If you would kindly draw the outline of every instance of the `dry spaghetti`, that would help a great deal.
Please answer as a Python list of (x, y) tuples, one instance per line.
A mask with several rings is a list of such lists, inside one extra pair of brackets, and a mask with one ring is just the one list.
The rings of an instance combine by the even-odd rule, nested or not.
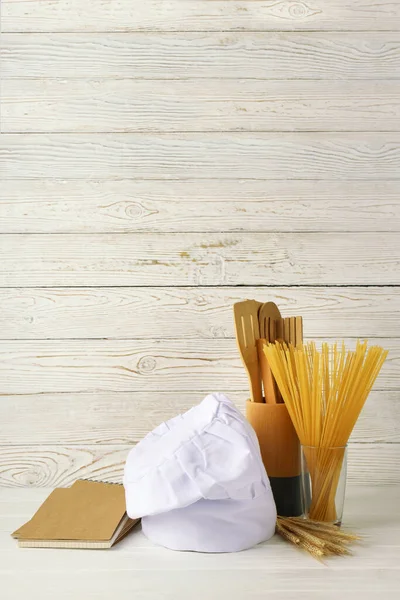
[(317, 350), (315, 343), (295, 346), (278, 342), (264, 346), (264, 351), (305, 453), (312, 486), (312, 498), (309, 515), (312, 520), (334, 522), (336, 518), (335, 499), (344, 454), (344, 450), (357, 419), (387, 355), (387, 351), (378, 346), (367, 347), (367, 342), (358, 342), (355, 351), (346, 350), (344, 343), (339, 349), (337, 344), (330, 346), (323, 342), (321, 351)]

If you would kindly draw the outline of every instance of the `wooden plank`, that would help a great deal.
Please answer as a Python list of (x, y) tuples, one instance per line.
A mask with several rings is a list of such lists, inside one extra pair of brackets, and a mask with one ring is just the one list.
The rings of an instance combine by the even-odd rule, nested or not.
[[(174, 392), (148, 392), (145, 385), (143, 391), (135, 392), (52, 393), (1, 396), (0, 401), (0, 445), (72, 444), (83, 445), (132, 444), (137, 442), (163, 421), (167, 420), (189, 409), (200, 402), (207, 393), (199, 391), (191, 391), (181, 394)], [(398, 391), (372, 391), (353, 433), (352, 441), (358, 443), (400, 443), (400, 408)], [(244, 412), (248, 393), (244, 390), (229, 391), (229, 398)]]
[(101, 80), (95, 79), (22, 79), (5, 80), (2, 87), (2, 132), (9, 132), (100, 132), (261, 131), (400, 131), (400, 81), (274, 81), (248, 80), (244, 86), (241, 80), (227, 80), (223, 82), (217, 79), (175, 81), (120, 79)]
[[(373, 548), (380, 546), (399, 546), (400, 536), (400, 527), (396, 519), (399, 509), (398, 494), (396, 486), (360, 485), (349, 483), (346, 489), (345, 512), (345, 525), (349, 528), (363, 533), (368, 539), (368, 547)], [(0, 487), (0, 554), (4, 551), (13, 552), (18, 551), (14, 542), (10, 539), (9, 534), (32, 516), (50, 493), (52, 488), (42, 488)], [(133, 552), (140, 548), (147, 551), (152, 544), (139, 534), (129, 539), (129, 545), (125, 550)], [(267, 546), (274, 545), (276, 552), (281, 552), (279, 537), (274, 537)], [(385, 513), (383, 515), (380, 507), (383, 496), (385, 503)]]
[[(62, 570), (56, 567), (45, 569), (42, 556), (42, 564), (25, 572), (22, 578), (16, 567), (23, 554), (24, 562), (29, 564), (27, 551), (7, 555), (7, 563), (14, 559), (11, 570), (5, 571), (1, 578), (5, 590), (11, 590), (13, 600), (22, 600), (28, 597), (33, 600), (53, 600), (56, 590), (58, 600), (69, 600), (83, 593), (85, 598), (90, 598), (90, 593), (97, 600), (107, 600), (115, 594), (121, 600), (129, 600), (142, 595), (150, 600), (187, 600), (202, 600), (212, 590), (211, 600), (215, 600), (226, 595), (232, 600), (241, 600), (245, 597), (261, 600), (268, 596), (278, 600), (322, 600), (352, 600), (357, 594), (365, 600), (376, 600), (378, 593), (394, 598), (400, 586), (400, 572), (394, 565), (399, 552), (393, 551), (385, 566), (384, 558), (388, 559), (388, 553), (380, 554), (380, 546), (367, 562), (363, 556), (358, 562), (358, 567), (341, 570), (346, 563), (346, 557), (332, 560), (324, 571), (311, 569), (312, 558), (303, 555), (294, 548), (294, 553), (285, 547), (286, 560), (280, 561), (272, 554), (260, 552), (257, 559), (264, 560), (264, 568), (237, 569), (228, 566), (217, 569), (182, 569), (171, 570), (169, 562), (162, 568), (162, 561), (172, 553), (177, 564), (183, 554), (154, 549), (148, 557), (148, 566), (147, 570), (126, 567), (123, 571), (119, 568), (98, 567), (98, 553), (71, 553), (62, 554), (60, 549), (54, 557), (52, 552), (46, 552), (46, 556), (52, 556), (51, 563), (66, 564)], [(216, 565), (222, 561), (227, 565), (232, 559), (232, 554), (226, 555), (211, 555)], [(38, 563), (38, 552), (32, 552), (28, 555)], [(71, 563), (76, 563), (81, 556), (80, 566), (71, 567)], [(121, 545), (129, 545), (131, 540), (127, 538)], [(111, 553), (105, 553), (109, 559), (116, 550)], [(247, 555), (247, 551), (241, 552), (240, 556)], [(129, 558), (135, 566), (134, 557)], [(354, 559), (347, 559), (352, 565)], [(113, 562), (121, 556), (117, 554)], [(379, 561), (376, 567), (375, 557)], [(164, 552), (160, 559), (159, 552)]]
[[(51, 560), (58, 565), (65, 564), (61, 572), (57, 567), (45, 569), (38, 566), (24, 573), (23, 578), (15, 567), (23, 553), (24, 563), (28, 562), (26, 551), (13, 555), (8, 555), (7, 563), (14, 557), (13, 567), (1, 576), (5, 591), (12, 590), (14, 600), (22, 600), (28, 597), (33, 600), (53, 600), (56, 590), (58, 600), (69, 600), (83, 593), (85, 598), (90, 598), (90, 593), (97, 600), (107, 600), (115, 594), (121, 600), (129, 600), (142, 595), (150, 600), (187, 600), (202, 600), (212, 590), (211, 600), (215, 600), (226, 595), (232, 600), (241, 600), (245, 597), (261, 600), (268, 596), (278, 600), (322, 600), (352, 600), (357, 594), (365, 600), (376, 600), (378, 593), (394, 598), (400, 586), (400, 572), (394, 565), (399, 552), (393, 551), (387, 563), (383, 565), (384, 558), (388, 559), (388, 553), (380, 554), (380, 546), (367, 562), (363, 556), (359, 561), (357, 568), (340, 570), (346, 562), (346, 558), (331, 560), (324, 572), (311, 569), (312, 559), (295, 550), (294, 554), (285, 547), (286, 560), (278, 561), (275, 556), (261, 552), (259, 558), (264, 560), (264, 568), (235, 569), (235, 568), (171, 570), (169, 564), (163, 568), (162, 563), (166, 555), (174, 554), (174, 560), (178, 562), (183, 553), (174, 553), (157, 549), (148, 556), (148, 570), (126, 569), (104, 567), (100, 569), (97, 564), (98, 553), (74, 553), (74, 560), (59, 551)], [(222, 560), (229, 565), (232, 555), (211, 555), (217, 565)], [(70, 562), (76, 562), (81, 555), (81, 566), (71, 567)], [(30, 552), (29, 556), (38, 560), (38, 552)], [(120, 543), (124, 545), (130, 544), (130, 538)], [(160, 560), (159, 551), (165, 552)], [(105, 553), (109, 559), (112, 553)], [(275, 568), (279, 561), (280, 569)], [(307, 568), (302, 570), (306, 561)], [(376, 567), (375, 557), (379, 561)], [(338, 566), (331, 568), (331, 563)], [(245, 555), (248, 551), (239, 554)]]
[(363, 534), (366, 538), (362, 544), (354, 547), (355, 557), (327, 561), (329, 568), (275, 536), (268, 542), (246, 552), (216, 555), (170, 552), (154, 545), (138, 530), (119, 544), (109, 553), (48, 551), (44, 562), (41, 551), (20, 551), (9, 533), (30, 517), (50, 492), (50, 488), (0, 488), (0, 513), (5, 508), (4, 517), (0, 518), (1, 587), (9, 597), (17, 600), (28, 597), (37, 600), (60, 598), (65, 600), (82, 596), (105, 600), (116, 594), (123, 600), (128, 600), (134, 594), (152, 599), (185, 600), (189, 597), (198, 600), (205, 597), (218, 598), (225, 594), (234, 600), (241, 600), (245, 597), (261, 600), (268, 594), (274, 598), (289, 600), (335, 600), (340, 596), (344, 600), (351, 600), (358, 591), (364, 600), (375, 600), (377, 591), (386, 592), (389, 597), (395, 597), (400, 584), (398, 516), (399, 512), (398, 491), (396, 486), (377, 486), (371, 480), (369, 486), (349, 485), (346, 492), (345, 513), (345, 525)]
[(0, 287), (73, 286), (179, 286), (286, 285), (398, 285), (400, 281), (400, 239), (397, 233), (355, 234), (326, 233), (266, 234), (259, 233), (215, 234), (137, 234), (78, 234), (32, 235), (7, 234), (0, 236)]
[[(388, 527), (383, 528), (381, 523), (374, 526), (374, 516), (370, 514), (363, 520), (359, 517), (349, 517), (347, 494), (346, 496), (345, 526), (348, 530), (360, 532), (368, 538), (368, 548), (375, 548), (378, 552), (380, 546), (384, 545), (388, 556), (393, 551), (393, 547), (398, 547), (400, 539), (400, 528), (397, 524), (389, 526), (389, 517), (394, 521), (396, 512), (390, 512), (386, 509)], [(10, 513), (5, 516), (0, 516), (0, 553), (5, 550), (12, 551), (19, 551), (15, 542), (10, 539), (10, 532), (14, 531), (32, 517), (41, 503), (28, 500), (20, 505), (24, 504), (26, 508), (24, 513), (19, 515)], [(130, 551), (140, 548), (147, 553), (152, 544), (138, 529), (135, 533), (135, 537), (131, 536), (127, 542)], [(31, 490), (41, 492), (43, 501), (50, 492), (50, 488), (8, 488), (2, 487), (1, 491), (20, 491), (29, 499)], [(375, 487), (380, 490), (380, 497), (376, 498), (380, 503), (384, 495), (386, 505), (388, 491), (392, 490), (396, 486)], [(280, 540), (277, 536), (269, 541), (269, 545), (274, 545), (276, 550)], [(301, 566), (296, 563), (296, 569)], [(362, 557), (366, 559), (366, 552)], [(304, 553), (303, 560), (307, 558)], [(355, 552), (359, 551), (358, 545)], [(387, 549), (391, 546), (391, 551)], [(348, 484), (353, 488), (355, 486)]]
[[(45, 553), (50, 555), (44, 566), (42, 552), (18, 551), (16, 544), (10, 536), (5, 544), (1, 535), (1, 556), (3, 572), (13, 572), (15, 568), (15, 551), (19, 552), (18, 566), (28, 575), (32, 573), (60, 570), (60, 561), (63, 568), (69, 571), (90, 571), (93, 579), (93, 572), (107, 570), (115, 575), (117, 571), (121, 573), (131, 570), (138, 578), (147, 571), (154, 577), (154, 572), (179, 572), (182, 577), (184, 572), (195, 573), (199, 571), (203, 573), (203, 577), (229, 569), (241, 571), (250, 577), (267, 568), (276, 573), (284, 571), (290, 563), (294, 572), (306, 571), (318, 573), (324, 569), (329, 572), (325, 564), (317, 561), (277, 536), (266, 542), (244, 552), (215, 554), (211, 553), (181, 552), (171, 552), (154, 544), (143, 535), (139, 528), (112, 552), (64, 552), (60, 549)], [(374, 566), (388, 571), (399, 568), (396, 562), (400, 553), (400, 546), (393, 544), (389, 546), (382, 543), (376, 547), (372, 544), (355, 546), (354, 556), (350, 561), (344, 557), (328, 562), (338, 569), (351, 572), (361, 568), (367, 569)], [(396, 522), (398, 511), (392, 511), (389, 516)], [(381, 499), (390, 488), (381, 488)], [(390, 527), (387, 521), (384, 525), (385, 532)], [(100, 556), (94, 560), (89, 560), (93, 554)], [(165, 595), (151, 595), (152, 600)], [(62, 559), (63, 554), (69, 554), (67, 558)], [(192, 596), (178, 596), (185, 599)], [(213, 600), (219, 597), (212, 595)], [(263, 564), (269, 566), (262, 569)]]
[(123, 467), (129, 448), (128, 446), (88, 446), (84, 448), (56, 446), (47, 447), (42, 445), (33, 447), (25, 446), (0, 447), (0, 486), (20, 486), (49, 487), (68, 486), (75, 480), (79, 478), (88, 478), (101, 479), (107, 481), (118, 482), (122, 480)]
[(232, 305), (247, 298), (255, 298), (261, 301), (273, 301), (278, 304), (283, 315), (303, 314), (306, 335), (311, 338), (340, 337), (355, 338), (400, 337), (400, 288), (367, 287), (363, 288), (338, 287), (272, 288), (264, 287), (204, 288), (6, 288), (0, 289), (0, 339), (137, 338), (151, 339), (160, 338), (234, 338)]
[(376, 180), (400, 178), (400, 133), (322, 133), (242, 133), (123, 134), (119, 133), (85, 134), (4, 134), (0, 156), (3, 178), (62, 178), (85, 179), (133, 178), (154, 179), (210, 178), (227, 179), (237, 178), (258, 179), (325, 179)]
[(27, 34), (23, 35), (6, 33), (2, 36), (3, 57), (2, 62), (2, 77), (93, 78), (102, 77), (164, 79), (210, 78), (307, 79), (398, 79), (400, 75), (400, 33), (396, 32), (342, 33), (329, 32), (243, 33), (215, 33), (108, 33), (63, 34), (59, 33)]
[[(37, 393), (121, 391), (154, 392), (156, 396), (161, 391), (183, 391), (202, 390), (206, 392), (212, 390), (229, 391), (247, 389), (247, 380), (234, 339), (206, 340), (189, 339), (179, 340), (86, 340), (48, 340), (8, 341), (0, 354), (0, 372), (2, 379), (2, 394), (33, 394)], [(375, 385), (375, 390), (397, 390), (399, 386), (400, 362), (400, 339), (377, 339), (373, 342), (389, 350), (390, 354)], [(346, 340), (350, 348), (355, 346), (354, 340)]]
[(247, 180), (182, 180), (178, 181), (142, 180), (100, 180), (14, 179), (2, 181), (0, 189), (0, 233), (92, 233), (115, 232), (209, 232), (252, 231), (256, 232), (337, 231), (359, 232), (400, 231), (399, 183), (395, 181), (366, 181)]
[(381, 0), (354, 0), (348, 3), (341, 0), (330, 0), (328, 4), (325, 0), (288, 1), (265, 0), (261, 2), (257, 0), (236, 1), (218, 0), (211, 2), (207, 0), (174, 0), (167, 3), (163, 0), (148, 0), (144, 3), (132, 0), (93, 0), (86, 2), (79, 0), (59, 0), (55, 3), (41, 0), (3, 0), (2, 7), (3, 31), (25, 32), (34, 31), (156, 31), (222, 31), (252, 30), (257, 31), (282, 30), (346, 30), (392, 30), (400, 15), (398, 3)]
[[(0, 446), (0, 486), (23, 486), (46, 487), (68, 486), (78, 478), (92, 478), (121, 483), (124, 463), (131, 446), (119, 445), (93, 445), (83, 446), (44, 445), (36, 446), (22, 445), (18, 446)], [(349, 444), (348, 477), (352, 483), (360, 484), (370, 481), (375, 485), (387, 486), (400, 484), (400, 444)]]
[[(14, 531), (31, 518), (39, 506), (41, 502), (29, 501), (31, 491), (42, 492), (40, 497), (44, 500), (50, 493), (50, 488), (19, 488), (15, 487), (11, 488), (2, 487), (0, 492), (19, 491), (28, 499), (24, 502), (19, 501), (15, 509), (19, 511), (19, 506), (24, 508), (24, 512), (20, 514), (12, 514), (13, 505), (4, 503), (7, 512), (6, 516), (0, 516), (0, 554), (6, 550), (11, 551), (19, 551), (16, 542), (10, 539), (10, 532)], [(368, 546), (378, 549), (382, 545), (393, 548), (399, 546), (400, 536), (400, 527), (396, 524), (384, 529), (380, 523), (374, 526), (374, 516), (370, 514), (365, 519), (349, 517), (348, 504), (348, 498), (346, 493), (346, 500), (345, 525), (348, 530), (361, 532), (368, 537)], [(152, 543), (138, 530), (129, 539), (129, 550), (140, 548), (147, 553)], [(375, 486), (380, 492), (380, 497), (376, 498), (380, 503), (384, 495), (386, 507), (387, 499), (387, 492), (395, 488), (395, 486)], [(280, 541), (277, 536), (268, 542), (276, 548)], [(393, 513), (386, 509), (387, 521), (391, 517), (394, 521)], [(0, 570), (3, 585), (2, 567)], [(297, 562), (295, 567), (300, 568)], [(349, 484), (349, 488), (354, 486)]]
[[(301, 552), (293, 545), (289, 544), (278, 536), (245, 552), (218, 554), (187, 552), (171, 552), (154, 544), (144, 536), (140, 527), (112, 552), (97, 553), (89, 552), (82, 553), (76, 552), (63, 553), (60, 549), (47, 553), (49, 558), (44, 567), (41, 552), (20, 552), (19, 567), (27, 574), (56, 569), (63, 563), (62, 556), (68, 553), (67, 564), (62, 566), (69, 571), (74, 570), (93, 572), (107, 569), (110, 573), (129, 571), (129, 564), (138, 578), (146, 571), (152, 573), (157, 570), (164, 572), (178, 571), (181, 576), (186, 571), (208, 573), (217, 573), (228, 568), (244, 572), (249, 576), (262, 570), (263, 563), (274, 572), (282, 572), (292, 562), (294, 571), (321, 572), (324, 568), (329, 572), (324, 563), (312, 560), (310, 556)], [(399, 544), (388, 545), (381, 543), (378, 548), (371, 544), (355, 546), (355, 556), (350, 560), (343, 557), (331, 562), (338, 570), (340, 561), (343, 572), (361, 568), (366, 569), (374, 564), (385, 570), (396, 569), (398, 566), (395, 561), (400, 552)], [(1, 538), (1, 556), (3, 572), (14, 572), (15, 559), (13, 555), (17, 550), (16, 542), (9, 537), (6, 543), (2, 534)], [(391, 491), (391, 487), (380, 488), (381, 499), (387, 491)], [(389, 514), (396, 523), (398, 511), (394, 510)], [(94, 553), (102, 556), (94, 561), (89, 560)], [(390, 527), (387, 521), (384, 525), (385, 532)], [(369, 523), (374, 522), (370, 516)], [(24, 493), (29, 494), (28, 488)], [(87, 558), (82, 558), (83, 553)], [(161, 596), (150, 596), (156, 598)]]
[[(346, 527), (363, 527), (368, 528), (368, 534), (373, 531), (379, 544), (384, 545), (384, 540), (390, 539), (392, 546), (394, 539), (390, 535), (389, 531), (379, 531), (380, 527), (388, 514), (395, 516), (399, 514), (399, 504), (398, 491), (395, 486), (385, 486), (375, 485), (371, 479), (361, 484), (349, 483), (346, 489)], [(12, 518), (28, 519), (32, 515), (51, 492), (53, 488), (39, 487), (2, 487), (0, 489), (0, 515), (3, 519)], [(132, 540), (132, 548), (144, 547), (146, 543), (144, 539), (135, 541)], [(392, 533), (400, 531), (400, 523), (393, 519), (391, 526)], [(5, 550), (3, 536), (0, 536), (0, 551)], [(381, 503), (383, 495), (385, 499), (385, 513), (382, 513)], [(278, 537), (270, 542), (277, 544)], [(396, 544), (399, 545), (399, 539)]]

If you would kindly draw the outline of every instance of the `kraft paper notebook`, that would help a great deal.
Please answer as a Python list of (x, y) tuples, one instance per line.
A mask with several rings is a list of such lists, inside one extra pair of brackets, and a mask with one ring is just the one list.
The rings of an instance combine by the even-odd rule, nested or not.
[(130, 519), (126, 514), (124, 489), (122, 485), (84, 480), (78, 480), (69, 488), (58, 488), (53, 491), (30, 520), (11, 535), (18, 540), (19, 547), (76, 548), (85, 548), (100, 549), (109, 548), (122, 539), (138, 521)]

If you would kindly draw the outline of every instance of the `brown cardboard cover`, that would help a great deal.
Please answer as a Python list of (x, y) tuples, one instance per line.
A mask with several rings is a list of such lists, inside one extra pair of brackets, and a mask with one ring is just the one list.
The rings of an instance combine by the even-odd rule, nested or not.
[(106, 541), (111, 539), (126, 511), (124, 486), (93, 481), (79, 480), (70, 488), (59, 488), (53, 491), (30, 520), (12, 535), (20, 540), (69, 540)]

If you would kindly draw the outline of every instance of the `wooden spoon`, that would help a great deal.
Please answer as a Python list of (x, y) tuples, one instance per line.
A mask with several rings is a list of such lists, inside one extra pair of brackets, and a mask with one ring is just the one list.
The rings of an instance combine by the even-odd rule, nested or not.
[(281, 314), (277, 305), (273, 302), (268, 302), (261, 305), (259, 311), (258, 317), (260, 329), (260, 337), (272, 342), (276, 340), (271, 338), (269, 329), (271, 320), (274, 322), (278, 319), (281, 319)]

